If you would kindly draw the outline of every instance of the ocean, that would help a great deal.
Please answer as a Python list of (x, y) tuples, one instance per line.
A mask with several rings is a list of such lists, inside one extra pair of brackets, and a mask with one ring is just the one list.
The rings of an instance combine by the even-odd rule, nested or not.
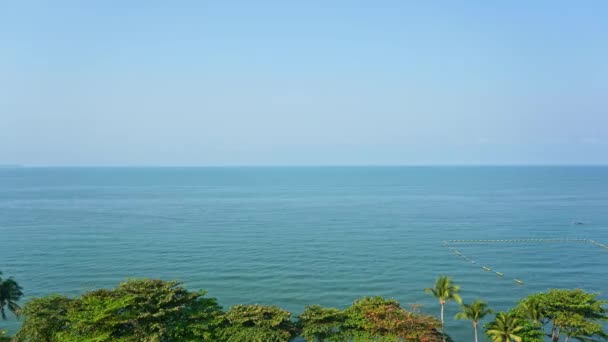
[[(505, 310), (528, 294), (552, 288), (578, 288), (601, 293), (608, 300), (608, 250), (584, 241), (511, 241), (450, 244), (469, 259), (465, 259), (444, 246), (445, 240), (585, 239), (608, 244), (608, 167), (222, 167), (194, 168), (0, 168), (0, 272), (13, 277), (24, 287), (25, 300), (54, 293), (75, 295), (101, 287), (111, 287), (128, 278), (150, 277), (182, 281), (191, 290), (205, 289), (225, 307), (239, 303), (275, 304), (298, 314), (306, 305), (315, 303), (343, 308), (360, 296), (379, 295), (399, 299), (403, 305), (420, 303), (422, 312), (439, 315), (439, 304), (422, 290), (431, 286), (438, 275), (449, 275), (462, 287), (463, 300), (484, 299), (494, 310)], [(451, 303), (446, 306), (446, 332), (459, 341), (472, 340), (473, 332), (470, 322), (453, 320), (458, 305)], [(13, 333), (18, 329), (19, 322), (12, 319), (0, 325)]]

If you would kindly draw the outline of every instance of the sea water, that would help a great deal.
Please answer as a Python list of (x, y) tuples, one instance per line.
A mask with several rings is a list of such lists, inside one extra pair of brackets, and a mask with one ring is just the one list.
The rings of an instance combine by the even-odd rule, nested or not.
[[(0, 168), (0, 271), (19, 280), (28, 299), (53, 293), (75, 295), (101, 287), (111, 287), (128, 278), (148, 277), (182, 281), (191, 290), (205, 289), (226, 307), (239, 303), (275, 304), (298, 314), (307, 305), (315, 303), (343, 308), (361, 296), (379, 295), (398, 299), (403, 304), (420, 303), (422, 312), (439, 315), (437, 300), (422, 292), (440, 275), (449, 275), (462, 287), (463, 300), (484, 299), (496, 310), (505, 310), (528, 294), (552, 288), (581, 288), (606, 295), (608, 283), (608, 250), (585, 242), (526, 243), (508, 242), (453, 245), (470, 260), (460, 257), (443, 245), (443, 240), (494, 239), (579, 238), (608, 243), (608, 167), (216, 167), (204, 168)], [(453, 320), (458, 305), (449, 302), (446, 309), (446, 331), (458, 341), (472, 340), (471, 322)], [(18, 329), (19, 321), (0, 322), (12, 334)]]

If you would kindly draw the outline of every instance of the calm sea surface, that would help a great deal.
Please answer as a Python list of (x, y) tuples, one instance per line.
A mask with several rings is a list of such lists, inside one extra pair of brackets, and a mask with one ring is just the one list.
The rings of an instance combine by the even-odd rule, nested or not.
[[(462, 286), (465, 302), (481, 297), (496, 309), (506, 309), (524, 295), (554, 287), (580, 287), (590, 291), (608, 291), (608, 250), (585, 243), (504, 243), (461, 245), (457, 249), (479, 263), (469, 263), (442, 246), (446, 239), (590, 238), (608, 244), (608, 167), (313, 167), (303, 168), (0, 168), (0, 270), (15, 277), (23, 286), (28, 298), (55, 293), (74, 295), (100, 287), (110, 287), (129, 277), (150, 277), (182, 280), (190, 290), (205, 289), (225, 306), (241, 303), (277, 304), (298, 314), (306, 304), (316, 303), (344, 308), (355, 298), (371, 294), (393, 297), (404, 303), (421, 303), (425, 312), (439, 314), (439, 306), (424, 291), (438, 275), (449, 274)], [(458, 342), (472, 339), (470, 324), (453, 320), (457, 305), (447, 305), (447, 330)], [(505, 274), (504, 278), (480, 269), (483, 265)], [(13, 333), (19, 322), (0, 322)], [(524, 280), (524, 286), (515, 284), (513, 278)]]

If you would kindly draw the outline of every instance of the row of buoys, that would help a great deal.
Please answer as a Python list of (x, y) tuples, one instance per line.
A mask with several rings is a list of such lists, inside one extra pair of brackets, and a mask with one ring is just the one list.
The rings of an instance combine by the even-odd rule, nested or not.
[(557, 243), (562, 242), (582, 242), (593, 241), (588, 239), (581, 239), (575, 238), (577, 239), (511, 239), (489, 240), (446, 240), (445, 242), (446, 244), (451, 243), (521, 243), (542, 242), (546, 243), (549, 242), (553, 242)]
[[(454, 252), (455, 254), (472, 263), (476, 265), (476, 261), (471, 259), (464, 255), (459, 251), (451, 247), (449, 243), (520, 243), (533, 243), (531, 242), (550, 243), (577, 242), (590, 243), (599, 247), (606, 249), (608, 249), (608, 245), (603, 244), (591, 239), (573, 238), (566, 238), (560, 239), (554, 238), (556, 239), (514, 239), (492, 240), (448, 240), (444, 241), (444, 245)], [(513, 280), (518, 284), (522, 285), (525, 283), (520, 279), (514, 278)], [(483, 265), (482, 269), (487, 272), (493, 271), (492, 269)], [(504, 276), (502, 272), (495, 271), (496, 276)]]
[(605, 249), (608, 249), (608, 245), (605, 245), (597, 242), (593, 240), (589, 239), (588, 241), (593, 244)]
[(449, 246), (450, 243), (459, 243), (457, 244), (469, 243), (525, 243), (539, 242), (544, 243), (554, 243), (575, 242), (590, 243), (602, 248), (608, 249), (608, 245), (603, 244), (591, 239), (575, 238), (566, 238), (562, 239), (518, 239), (496, 240), (445, 240), (443, 245)]
[[(449, 246), (449, 245), (446, 240), (445, 242), (445, 246), (455, 254), (467, 261), (469, 261), (473, 264), (476, 264), (476, 261), (466, 256), (460, 252), (460, 251)], [(492, 270), (492, 269), (486, 266), (482, 266), (482, 269), (487, 272), (493, 271)], [(518, 279), (513, 279), (516, 283), (521, 285), (525, 283), (522, 280)], [(505, 275), (502, 273), (497, 271), (493, 272), (498, 276), (502, 277)]]

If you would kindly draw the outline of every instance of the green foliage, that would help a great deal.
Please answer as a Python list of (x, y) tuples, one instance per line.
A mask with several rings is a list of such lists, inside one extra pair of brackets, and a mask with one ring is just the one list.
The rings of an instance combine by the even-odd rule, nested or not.
[[(210, 341), (227, 342), (285, 342), (302, 335), (307, 341), (334, 342), (389, 342), (436, 342), (450, 338), (437, 330), (443, 325), (435, 318), (402, 308), (398, 301), (381, 297), (363, 297), (344, 310), (316, 305), (307, 306), (295, 325), (291, 318), (291, 313), (275, 306), (253, 305), (237, 305), (224, 313), (214, 298), (205, 298), (205, 292), (189, 292), (178, 283), (155, 280), (130, 280), (113, 289), (96, 290), (75, 298), (52, 296), (30, 300), (21, 310), (14, 302), (23, 295), (18, 284), (10, 278), (2, 281), (3, 306), (17, 314), (24, 313), (25, 319), (13, 342), (103, 342), (107, 341), (178, 342)], [(601, 325), (608, 317), (605, 306), (607, 302), (598, 299), (597, 295), (577, 290), (551, 290), (526, 297), (511, 311), (498, 313), (493, 321), (485, 325), (486, 334), (495, 342), (542, 342), (547, 334), (554, 342), (563, 340), (595, 341), (608, 338)], [(425, 290), (438, 298), (442, 306), (449, 300), (460, 301), (458, 286), (454, 285), (449, 277), (439, 277), (434, 288)], [(478, 300), (470, 304), (463, 304), (456, 318), (472, 320), (477, 338), (477, 323), (491, 312), (486, 303)], [(0, 329), (0, 342), (9, 340)], [(550, 334), (544, 331), (550, 326)]]
[(344, 330), (364, 331), (371, 332), (370, 330), (374, 329), (373, 323), (368, 320), (367, 317), (371, 312), (376, 312), (393, 307), (398, 307), (399, 303), (393, 299), (387, 299), (377, 296), (375, 297), (365, 297), (354, 301), (352, 305), (345, 310), (346, 318), (344, 325)]
[(530, 321), (525, 319), (521, 319), (522, 325), (522, 330), (518, 332), (518, 336), (522, 337), (522, 342), (543, 342), (545, 337), (544, 331), (539, 323), (534, 323)]
[(439, 341), (441, 337), (437, 330), (441, 323), (433, 317), (407, 311), (402, 308), (396, 300), (379, 297), (367, 297), (356, 301), (350, 307), (345, 310), (346, 318), (343, 328), (342, 335), (343, 340), (366, 341)]
[(496, 315), (496, 319), (486, 325), (486, 334), (490, 337), (493, 342), (509, 342), (513, 341), (518, 342), (522, 342), (523, 340), (521, 333), (524, 328), (524, 322), (515, 314), (511, 312), (501, 312)]
[(521, 301), (516, 310), (520, 315), (527, 318), (533, 323), (538, 322), (544, 325), (550, 323), (550, 335), (554, 341), (558, 341), (561, 336), (583, 340), (588, 339), (606, 338), (601, 321), (608, 319), (605, 307), (606, 301), (598, 300), (596, 294), (587, 293), (579, 289), (570, 290), (568, 289), (552, 289), (545, 293), (540, 293), (531, 295)]
[(67, 312), (73, 300), (62, 296), (53, 295), (48, 297), (31, 299), (23, 308), (24, 321), (19, 331), (15, 337), (16, 342), (51, 342), (57, 340), (57, 333), (67, 328)]
[(203, 298), (204, 293), (190, 293), (176, 282), (166, 282), (158, 280), (133, 280), (120, 284), (116, 289), (91, 291), (76, 299), (54, 296), (34, 300), (26, 305), (26, 320), (17, 335), (18, 341), (169, 341), (197, 341), (209, 339), (214, 326), (218, 323), (221, 310), (215, 299)]
[(436, 298), (437, 298), (442, 305), (449, 301), (453, 300), (460, 304), (463, 302), (459, 294), (460, 290), (459, 286), (454, 284), (451, 277), (445, 276), (440, 276), (436, 281), (433, 288), (426, 288), (425, 292), (432, 294)]
[(202, 299), (204, 293), (190, 293), (176, 282), (165, 282), (158, 280), (133, 280), (120, 284), (115, 290), (100, 290), (91, 292), (81, 297), (69, 312), (69, 319), (71, 323), (70, 335), (77, 340), (83, 337), (94, 337), (101, 341), (123, 340), (128, 341), (162, 341), (189, 338), (194, 336), (183, 336), (185, 332), (190, 335), (189, 323), (195, 319), (189, 315), (202, 316), (201, 324), (208, 324), (212, 325), (219, 313), (220, 308), (215, 299)]
[(540, 300), (539, 295), (531, 295), (521, 300), (518, 305), (514, 310), (514, 311), (519, 317), (524, 318), (530, 321), (535, 324), (541, 324), (543, 325), (547, 323), (547, 317), (545, 317), (545, 311), (541, 304)]
[(523, 321), (523, 328), (520, 334), (524, 342), (543, 342), (545, 337), (545, 331), (544, 327), (548, 320), (545, 316), (544, 309), (541, 305), (537, 295), (532, 295), (521, 300), (517, 306), (511, 311)]
[(461, 312), (457, 313), (455, 317), (457, 319), (463, 319), (472, 321), (474, 330), (475, 337), (475, 341), (478, 342), (478, 325), (479, 321), (489, 314), (491, 314), (492, 310), (488, 308), (488, 304), (480, 300), (476, 300), (470, 304), (461, 304)]
[(305, 338), (308, 341), (320, 341), (320, 342), (339, 339), (341, 329), (346, 317), (342, 311), (335, 308), (326, 308), (319, 305), (306, 306), (303, 312), (299, 317), (298, 325), (301, 330), (301, 336)]
[(21, 299), (23, 295), (22, 288), (12, 277), (5, 279), (1, 278), (2, 272), (0, 272), (0, 316), (3, 320), (7, 319), (6, 309), (13, 313), (14, 316), (19, 317), (21, 312), (21, 308), (16, 302)]
[(279, 342), (288, 341), (295, 336), (296, 331), (295, 326), (291, 320), (291, 313), (275, 306), (253, 305), (238, 305), (231, 308), (223, 317), (223, 326), (219, 334), (221, 341), (230, 342)]
[(215, 298), (204, 298), (205, 291), (198, 292), (199, 297), (194, 301), (185, 306), (177, 317), (171, 324), (171, 336), (175, 339), (182, 341), (202, 341), (212, 341), (216, 339), (216, 332), (221, 323), (223, 312), (221, 306), (219, 306)]
[(455, 318), (460, 319), (471, 320), (475, 324), (477, 323), (487, 315), (492, 313), (492, 310), (488, 308), (488, 304), (484, 302), (479, 300), (475, 300), (472, 304), (462, 304), (461, 309), (462, 311), (456, 314)]
[(441, 331), (444, 336), (443, 341), (445, 342), (446, 340), (444, 328), (444, 307), (447, 302), (452, 300), (458, 302), (456, 303), (462, 304), (462, 300), (459, 294), (460, 290), (459, 286), (454, 284), (450, 276), (440, 276), (436, 281), (433, 288), (426, 288), (424, 291), (433, 295), (439, 301), (441, 308), (440, 318), (441, 322)]

